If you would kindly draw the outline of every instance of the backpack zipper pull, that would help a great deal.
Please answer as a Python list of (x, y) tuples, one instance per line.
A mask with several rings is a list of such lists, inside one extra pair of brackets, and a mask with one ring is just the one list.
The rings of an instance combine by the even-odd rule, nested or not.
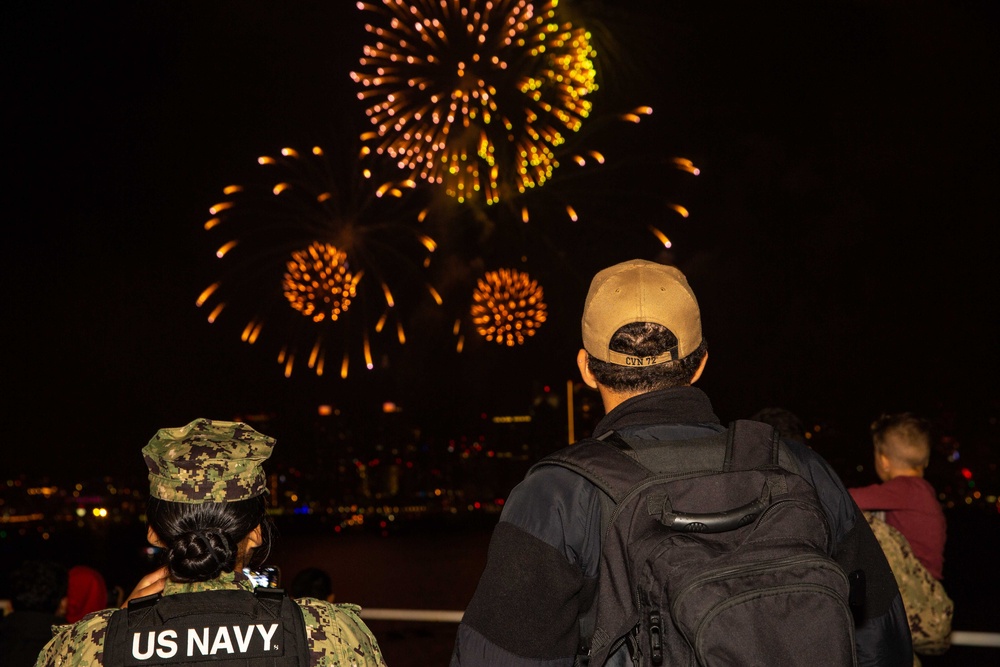
[(662, 632), (661, 629), (661, 617), (658, 610), (652, 610), (650, 613), (650, 623), (649, 627), (650, 645), (651, 650), (650, 655), (651, 661), (653, 665), (661, 665), (663, 661)]

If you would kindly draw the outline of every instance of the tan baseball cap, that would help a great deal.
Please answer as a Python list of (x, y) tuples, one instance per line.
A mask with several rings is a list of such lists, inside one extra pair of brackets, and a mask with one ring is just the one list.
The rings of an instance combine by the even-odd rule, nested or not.
[[(702, 336), (699, 305), (683, 273), (674, 267), (644, 260), (630, 260), (602, 270), (593, 279), (586, 298), (582, 323), (583, 348), (595, 359), (623, 366), (649, 366), (686, 357), (701, 344)], [(677, 346), (656, 356), (641, 357), (610, 350), (610, 341), (621, 326), (636, 322), (649, 322), (664, 326), (677, 337)]]

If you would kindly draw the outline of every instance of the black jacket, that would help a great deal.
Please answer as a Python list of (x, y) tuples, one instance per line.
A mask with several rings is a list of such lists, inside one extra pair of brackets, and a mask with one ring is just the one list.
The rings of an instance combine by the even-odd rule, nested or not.
[(0, 667), (32, 667), (41, 650), (53, 635), (53, 626), (65, 623), (65, 618), (49, 613), (28, 611), (16, 611), (0, 619)]
[[(580, 642), (579, 618), (593, 602), (600, 554), (601, 492), (579, 475), (557, 466), (547, 466), (528, 476), (511, 492), (492, 538), (486, 568), (458, 630), (452, 666), (464, 665), (571, 665)], [(781, 464), (808, 479), (816, 489), (835, 537), (835, 557), (846, 571), (865, 570), (868, 589), (866, 619), (856, 632), (859, 665), (910, 667), (912, 659), (909, 631), (896, 581), (872, 532), (836, 474), (821, 457), (807, 447), (793, 442), (782, 442)], [(697, 388), (684, 387), (642, 394), (617, 406), (594, 428), (595, 437), (613, 429), (624, 437), (669, 441), (690, 439), (724, 430), (706, 395)]]

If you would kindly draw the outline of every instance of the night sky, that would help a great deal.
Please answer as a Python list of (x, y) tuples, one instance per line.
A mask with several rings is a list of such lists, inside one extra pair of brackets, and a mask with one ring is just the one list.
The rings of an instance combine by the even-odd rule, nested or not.
[[(509, 350), (474, 344), (460, 357), (436, 318), (415, 308), (409, 346), (384, 369), (318, 378), (304, 369), (285, 379), (271, 347), (244, 345), (236, 322), (209, 325), (194, 299), (216, 277), (217, 263), (202, 227), (224, 186), (254, 174), (256, 157), (287, 146), (348, 151), (365, 123), (351, 78), (364, 39), (362, 14), (348, 0), (154, 0), (142, 2), (41, 2), (5, 1), (0, 26), (4, 118), (4, 414), (0, 477), (23, 472), (89, 475), (138, 469), (140, 448), (159, 427), (181, 425), (195, 418), (271, 413), (309, 416), (323, 402), (357, 414), (392, 399), (418, 424), (460, 423), (481, 411), (525, 411), (536, 388), (573, 379), (583, 296), (593, 271), (632, 257), (670, 260), (685, 270), (701, 302), (711, 358), (702, 383), (723, 419), (739, 418), (768, 405), (785, 405), (809, 420), (832, 419), (862, 427), (882, 410), (952, 411), (979, 422), (998, 412), (997, 201), (999, 18), (996, 2), (799, 1), (770, 3), (564, 0), (592, 30), (599, 60), (594, 119), (647, 103), (655, 112), (638, 125), (608, 123), (591, 140), (609, 158), (604, 167), (553, 186), (552, 194), (570, 198), (582, 216), (575, 229), (534, 220), (548, 255), (537, 265), (550, 303), (550, 322), (524, 347)], [(669, 254), (658, 252), (647, 224), (656, 223), (675, 243)], [(674, 155), (689, 158), (702, 170), (697, 178), (665, 166)], [(488, 263), (496, 249), (486, 246), (474, 259)], [(672, 202), (691, 210), (685, 220), (668, 207)]]

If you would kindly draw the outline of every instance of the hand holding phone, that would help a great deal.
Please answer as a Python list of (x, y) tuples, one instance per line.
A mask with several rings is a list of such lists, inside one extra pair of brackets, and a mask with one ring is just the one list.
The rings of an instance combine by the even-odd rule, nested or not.
[(254, 571), (246, 566), (243, 570), (244, 575), (252, 581), (255, 587), (274, 588), (279, 587), (280, 581), (280, 569), (275, 566), (267, 566)]

